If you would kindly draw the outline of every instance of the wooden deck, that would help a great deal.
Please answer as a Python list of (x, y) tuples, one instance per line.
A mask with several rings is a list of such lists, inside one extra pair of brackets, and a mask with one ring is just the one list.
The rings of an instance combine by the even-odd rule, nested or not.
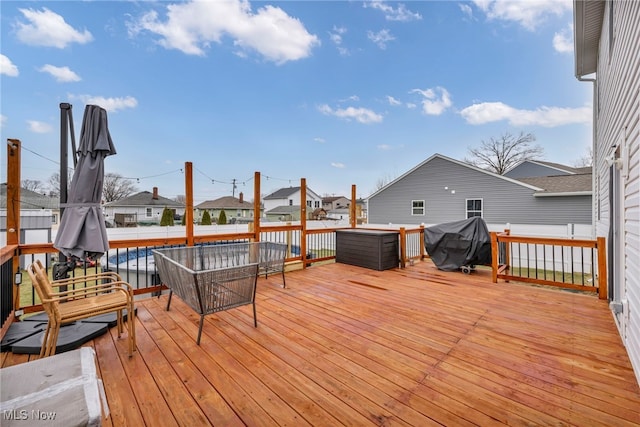
[[(165, 311), (166, 296), (138, 302), (137, 332), (138, 352), (129, 360), (125, 339), (117, 340), (115, 329), (87, 344), (96, 349), (99, 374), (103, 380), (111, 413), (104, 425), (161, 426), (247, 425), (252, 426), (327, 426), (530, 425), (623, 426), (640, 425), (640, 390), (606, 303), (595, 296), (507, 283), (492, 284), (488, 270), (469, 275), (439, 272), (428, 260), (402, 270), (375, 271), (341, 264), (330, 264), (287, 273), (287, 289), (282, 288), (279, 274), (258, 280), (258, 328), (254, 328), (249, 305), (206, 317), (201, 346), (195, 344), (199, 317), (176, 297), (169, 312)], [(28, 361), (28, 356), (2, 353), (2, 367)]]

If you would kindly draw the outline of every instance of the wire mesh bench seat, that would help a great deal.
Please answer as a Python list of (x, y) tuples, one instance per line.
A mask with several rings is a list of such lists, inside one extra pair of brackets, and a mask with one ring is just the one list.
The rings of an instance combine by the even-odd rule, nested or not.
[(265, 275), (265, 279), (269, 273), (280, 272), (282, 275), (283, 287), (286, 288), (286, 284), (284, 272), (284, 264), (288, 249), (287, 244), (262, 241), (263, 242), (252, 243), (259, 245), (260, 258), (259, 259), (259, 265), (260, 273)]
[(205, 315), (249, 304), (253, 305), (254, 326), (257, 327), (255, 300), (256, 285), (259, 272), (260, 246), (253, 243), (233, 244), (159, 249), (153, 251), (155, 264), (160, 276), (160, 280), (170, 289), (167, 305), (169, 311), (172, 296), (174, 292), (191, 308), (200, 315), (199, 329), (196, 343), (200, 342)]

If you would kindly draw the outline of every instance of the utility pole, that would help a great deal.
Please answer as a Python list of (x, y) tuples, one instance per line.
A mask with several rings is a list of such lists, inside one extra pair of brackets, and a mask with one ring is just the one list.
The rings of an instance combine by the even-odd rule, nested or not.
[(232, 181), (232, 196), (235, 197), (235, 191), (237, 187), (236, 185), (236, 181), (235, 177)]

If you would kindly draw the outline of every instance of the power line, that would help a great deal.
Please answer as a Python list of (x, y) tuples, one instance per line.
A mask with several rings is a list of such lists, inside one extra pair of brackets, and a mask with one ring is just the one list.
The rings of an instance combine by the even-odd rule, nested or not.
[(28, 148), (23, 144), (22, 143), (21, 148), (35, 155), (51, 162), (59, 166), (60, 162), (49, 158), (42, 155)]

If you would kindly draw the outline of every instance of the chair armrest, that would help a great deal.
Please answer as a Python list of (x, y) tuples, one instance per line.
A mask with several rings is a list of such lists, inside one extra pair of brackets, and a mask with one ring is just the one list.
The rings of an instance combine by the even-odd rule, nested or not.
[(113, 282), (78, 288), (52, 293), (53, 299), (64, 300), (71, 298), (80, 298), (99, 295), (115, 291), (123, 291), (133, 297), (133, 288), (129, 283), (122, 281), (116, 281), (118, 282)]
[(98, 273), (58, 280), (51, 282), (51, 285), (55, 287), (74, 285), (74, 284), (93, 281), (105, 280), (109, 280), (113, 282), (118, 281), (122, 281), (120, 275), (114, 272), (102, 272)]

